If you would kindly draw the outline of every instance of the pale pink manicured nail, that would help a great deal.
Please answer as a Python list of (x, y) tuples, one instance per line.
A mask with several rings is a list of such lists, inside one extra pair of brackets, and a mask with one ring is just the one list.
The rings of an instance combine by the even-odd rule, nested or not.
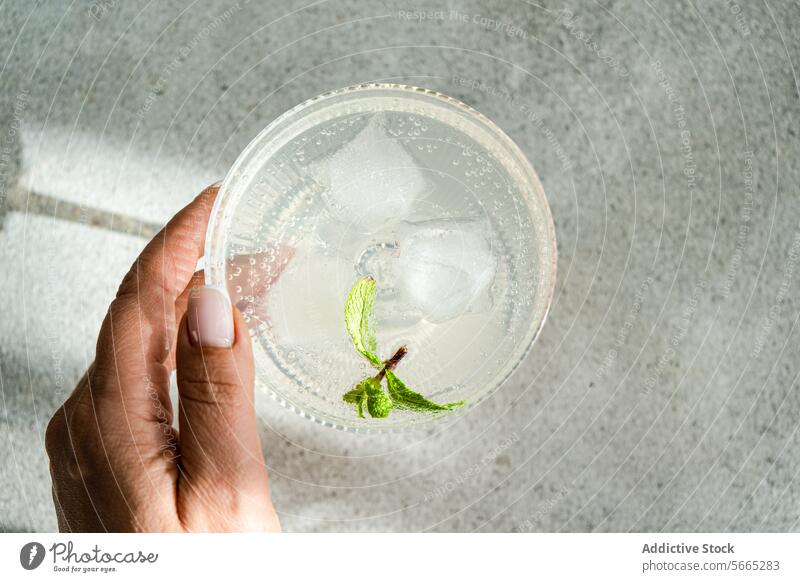
[(231, 302), (226, 291), (220, 288), (212, 286), (194, 287), (190, 293), (187, 310), (187, 326), (190, 339), (193, 345), (205, 347), (229, 347), (233, 344), (234, 331)]

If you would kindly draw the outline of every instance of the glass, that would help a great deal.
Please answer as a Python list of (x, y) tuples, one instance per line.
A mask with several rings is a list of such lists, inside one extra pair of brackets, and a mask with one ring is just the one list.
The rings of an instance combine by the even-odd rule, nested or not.
[[(457, 100), (426, 89), (391, 84), (372, 84), (345, 88), (315, 97), (280, 116), (258, 135), (241, 154), (222, 183), (208, 229), (205, 257), (207, 283), (226, 287), (248, 323), (253, 340), (257, 388), (303, 416), (326, 425), (359, 432), (403, 429), (459, 414), (498, 388), (525, 356), (543, 324), (552, 298), (556, 271), (556, 246), (552, 217), (538, 176), (517, 146), (490, 120)], [(409, 352), (395, 370), (410, 388), (437, 402), (467, 401), (466, 406), (447, 413), (419, 413), (393, 410), (388, 418), (358, 418), (354, 405), (343, 402), (342, 395), (374, 370), (355, 350), (344, 324), (344, 305), (350, 287), (364, 275), (373, 275), (377, 286), (374, 310), (379, 356), (386, 360), (403, 344)]]

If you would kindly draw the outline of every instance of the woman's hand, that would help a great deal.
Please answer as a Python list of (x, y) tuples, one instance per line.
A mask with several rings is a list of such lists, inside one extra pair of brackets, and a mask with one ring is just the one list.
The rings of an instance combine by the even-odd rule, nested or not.
[[(279, 531), (279, 523), (270, 498), (268, 479), (257, 430), (253, 401), (254, 376), (251, 341), (239, 311), (232, 307), (225, 291), (203, 286), (203, 274), (193, 272), (203, 250), (207, 222), (218, 188), (211, 186), (175, 216), (145, 248), (123, 280), (102, 325), (93, 362), (70, 397), (54, 415), (46, 430), (46, 447), (50, 458), (54, 500), (61, 531)], [(169, 377), (176, 364), (179, 398), (179, 432), (172, 427), (172, 406), (169, 394)]]

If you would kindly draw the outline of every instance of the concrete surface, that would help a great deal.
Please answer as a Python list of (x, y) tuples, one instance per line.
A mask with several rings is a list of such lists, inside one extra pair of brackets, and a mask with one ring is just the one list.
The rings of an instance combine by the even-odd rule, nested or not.
[(222, 175), (249, 140), (276, 115), (311, 96), (342, 85), (381, 80), (423, 85), (458, 97), (491, 117), (521, 146), (539, 172), (553, 210), (559, 243), (559, 280), (551, 317), (533, 352), (502, 390), (455, 424), (410, 436), (358, 437), (318, 427), (264, 399), (258, 405), (276, 507), (286, 531), (629, 531), (795, 531), (800, 529), (798, 338), (800, 255), (798, 59), (800, 8), (793, 2), (529, 2), (520, 0), (409, 3), (386, 1), (124, 3), (113, 0), (42, 5), (16, 0), (0, 6), (2, 197), (0, 304), (0, 529), (11, 531), (55, 529), (42, 436), (47, 420), (86, 367), (106, 305), (153, 224), (162, 223), (199, 190)]

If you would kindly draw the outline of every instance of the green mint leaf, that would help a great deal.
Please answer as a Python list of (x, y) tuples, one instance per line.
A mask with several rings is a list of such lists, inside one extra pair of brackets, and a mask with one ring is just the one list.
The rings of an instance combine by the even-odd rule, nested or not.
[(375, 280), (371, 277), (364, 277), (354, 284), (348, 295), (344, 310), (346, 327), (357, 351), (373, 364), (377, 368), (382, 368), (382, 362), (376, 354), (377, 348), (376, 335), (372, 313), (375, 295)]
[(357, 404), (361, 397), (365, 392), (360, 383), (356, 387), (344, 394), (342, 398), (345, 402), (353, 404)]
[(357, 413), (360, 418), (365, 418), (363, 411), (367, 405), (368, 401), (368, 396), (365, 391), (358, 399), (357, 408)]
[(440, 404), (430, 401), (420, 394), (412, 390), (390, 370), (386, 369), (385, 374), (387, 381), (389, 394), (396, 408), (419, 411), (439, 412), (447, 410), (463, 405), (463, 402), (457, 402), (446, 404)]
[(359, 418), (364, 418), (363, 410), (368, 404), (368, 398), (367, 387), (374, 378), (367, 378), (359, 383), (352, 389), (343, 395), (342, 399), (346, 402), (357, 405), (357, 410)]
[(372, 377), (363, 380), (342, 397), (344, 401), (352, 404), (356, 404), (359, 417), (364, 418), (363, 410), (365, 406), (372, 417), (381, 418), (387, 417), (393, 406), (393, 403), (390, 397), (384, 392), (379, 379)]
[(393, 406), (393, 401), (384, 391), (379, 380), (375, 378), (371, 378), (366, 381), (367, 405), (368, 410), (371, 416), (377, 418), (384, 418), (388, 416)]

